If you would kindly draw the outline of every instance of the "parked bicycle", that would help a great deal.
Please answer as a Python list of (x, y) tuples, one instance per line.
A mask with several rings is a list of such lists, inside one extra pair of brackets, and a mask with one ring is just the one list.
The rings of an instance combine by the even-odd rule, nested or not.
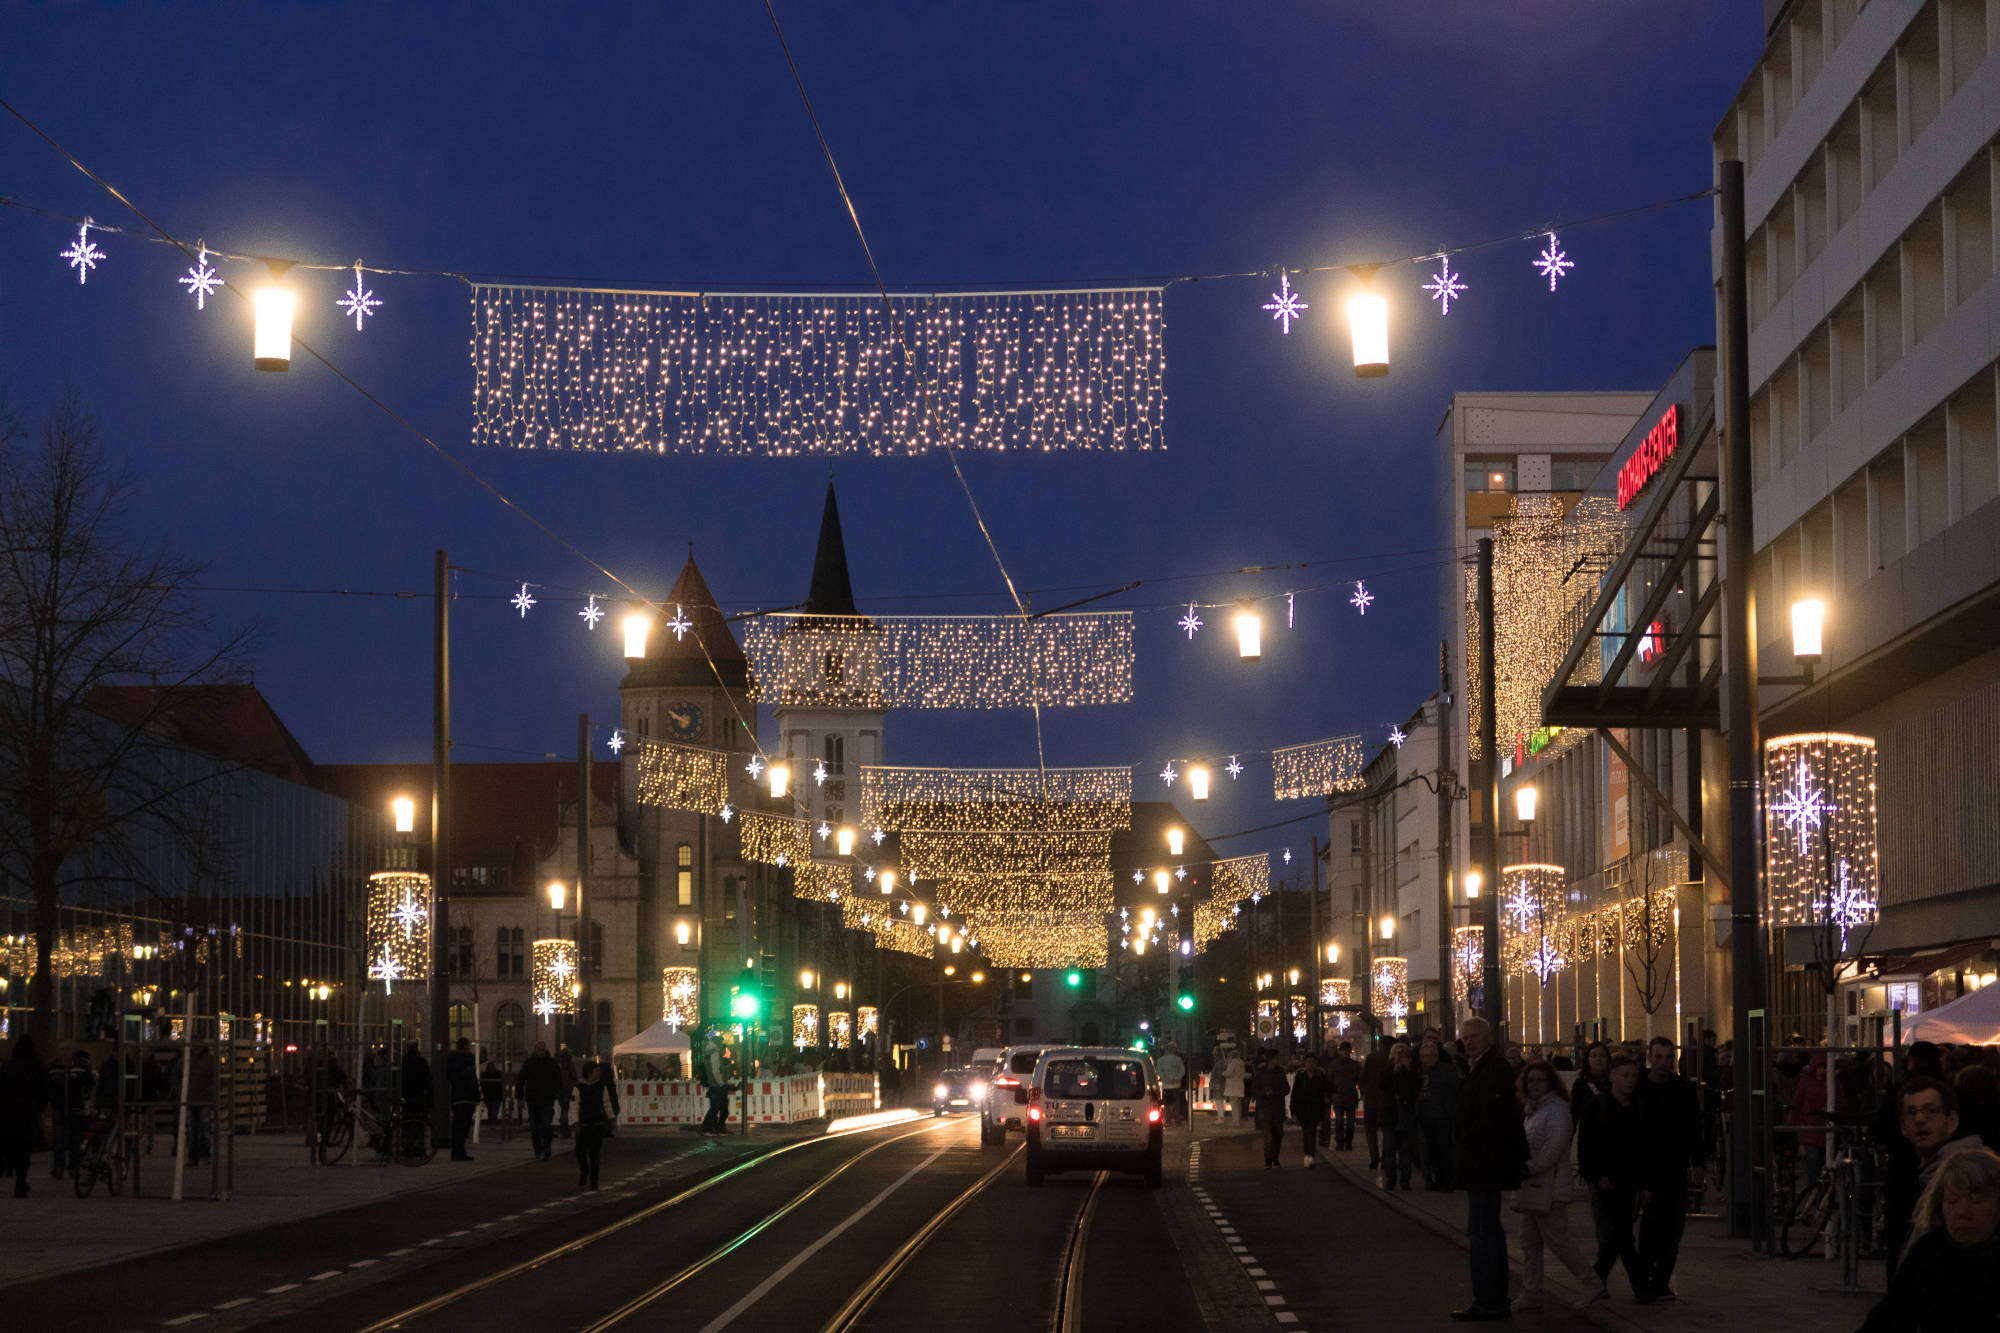
[(110, 1195), (116, 1197), (120, 1192), (125, 1164), (121, 1135), (113, 1116), (99, 1114), (92, 1117), (86, 1129), (78, 1165), (72, 1175), (74, 1189), (78, 1198), (87, 1198), (99, 1180), (103, 1180)]
[(318, 1140), (318, 1158), (323, 1165), (340, 1162), (358, 1138), (383, 1161), (412, 1167), (428, 1163), (436, 1153), (436, 1142), (429, 1117), (400, 1114), (382, 1116), (366, 1098), (352, 1091), (343, 1090), (330, 1093)]
[(1826, 1257), (1840, 1261), (1850, 1286), (1860, 1260), (1880, 1251), (1883, 1221), (1879, 1208), (1882, 1171), (1878, 1151), (1867, 1138), (1862, 1117), (1845, 1114), (1827, 1114), (1833, 1148), (1816, 1180), (1797, 1181), (1788, 1206), (1777, 1210), (1779, 1252), (1787, 1258), (1800, 1258), (1821, 1247)]

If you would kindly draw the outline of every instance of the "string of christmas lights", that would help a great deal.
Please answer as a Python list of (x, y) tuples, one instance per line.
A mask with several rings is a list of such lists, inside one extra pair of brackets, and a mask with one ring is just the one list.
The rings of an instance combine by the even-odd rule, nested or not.
[(1079, 832), (1129, 828), (1132, 776), (1129, 768), (1003, 769), (883, 767), (861, 767), (861, 821), (864, 825), (902, 831), (961, 833), (1037, 830), (1047, 832)]
[(1272, 751), (1273, 797), (1278, 800), (1323, 796), (1360, 788), (1367, 759), (1366, 746), (1357, 734), (1280, 748)]
[(1099, 870), (1108, 871), (1112, 835), (1108, 829), (1071, 832), (1006, 831), (956, 833), (910, 830), (900, 834), (899, 843), (903, 865), (910, 874), (929, 879), (1038, 877)]
[(784, 707), (935, 708), (982, 709), (1122, 704), (1131, 701), (1134, 646), (1132, 612), (1118, 611), (1048, 616), (1029, 620), (1016, 616), (831, 617), (772, 614), (752, 618), (742, 626), (742, 647), (752, 662), (755, 699)]
[(879, 1012), (876, 1006), (860, 1005), (855, 1010), (858, 1036), (868, 1038), (876, 1036), (879, 1031)]
[(810, 863), (812, 851), (810, 826), (806, 819), (765, 814), (746, 810), (737, 815), (739, 846), (744, 860), (779, 866), (803, 866)]
[(1880, 899), (1876, 744), (1872, 738), (1840, 733), (1804, 733), (1771, 738), (1765, 742), (1765, 909), (1769, 920), (1788, 926), (1829, 926), (1836, 932), (1838, 951), (1846, 954), (1854, 930), (1878, 920)]
[(430, 915), (432, 908), (432, 885), (429, 875), (402, 871), (371, 873), (368, 882), (365, 937), (368, 978), (384, 982), (385, 990), (392, 994), (395, 984), (428, 981), (431, 957)]
[(891, 297), (893, 323), (875, 293), (817, 295), (622, 291), (471, 284), (475, 443), (508, 447), (661, 453), (917, 455), (937, 446), (998, 451), (1164, 449), (1164, 301), (1160, 288)]
[(1484, 927), (1473, 925), (1454, 927), (1452, 935), (1451, 963), (1452, 967), (1452, 992), (1456, 1006), (1462, 1008), (1469, 1003), (1471, 991), (1481, 983), (1484, 963)]
[(1502, 965), (1508, 972), (1534, 972), (1543, 983), (1563, 964), (1555, 933), (1563, 918), (1564, 890), (1568, 874), (1561, 866), (1541, 862), (1504, 866), (1501, 872)]
[(732, 756), (726, 752), (671, 742), (649, 741), (636, 743), (637, 767), (637, 800), (643, 804), (716, 815), (728, 804), (729, 762)]
[(819, 1010), (815, 1004), (793, 1004), (792, 1009), (792, 1041), (795, 1047), (802, 1049), (818, 1044)]
[(883, 904), (858, 896), (848, 896), (841, 901), (844, 928), (871, 935), (876, 948), (888, 949), (925, 958), (932, 957), (935, 939), (908, 918), (887, 910)]
[(662, 969), (662, 1017), (674, 1031), (690, 1030), (697, 1026), (699, 1019), (699, 970), (692, 966), (669, 966)]
[(794, 897), (802, 901), (825, 902), (838, 902), (852, 895), (854, 870), (851, 863), (814, 860), (792, 861), (794, 872)]
[(1103, 917), (1097, 913), (983, 913), (977, 935), (980, 951), (993, 966), (1001, 968), (1103, 968), (1109, 960), (1108, 937)]
[(1399, 1027), (1410, 1012), (1408, 992), (1408, 966), (1406, 957), (1382, 956), (1374, 960), (1371, 974), (1373, 1014), (1392, 1028)]
[(576, 941), (550, 938), (534, 940), (531, 945), (530, 983), (534, 1010), (545, 1022), (554, 1015), (574, 1013), (579, 986), (579, 949)]

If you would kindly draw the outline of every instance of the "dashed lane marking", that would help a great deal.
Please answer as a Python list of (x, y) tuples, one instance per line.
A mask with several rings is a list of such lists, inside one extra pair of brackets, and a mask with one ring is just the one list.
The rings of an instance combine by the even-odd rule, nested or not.
[(414, 1247), (405, 1247), (387, 1252), (385, 1257), (390, 1258), (401, 1257), (413, 1253)]
[(1298, 1320), (1298, 1315), (1289, 1311), (1274, 1311), (1277, 1321), (1283, 1324), (1295, 1324)]
[(163, 1326), (172, 1327), (192, 1322), (199, 1319), (207, 1317), (207, 1312), (198, 1312), (163, 1321)]
[(242, 1297), (218, 1304), (212, 1308), (218, 1311), (229, 1310), (249, 1303), (255, 1298), (249, 1297)]
[(267, 1289), (264, 1294), (274, 1295), (284, 1293), (298, 1288), (302, 1284), (296, 1283), (287, 1283)]
[(307, 1279), (308, 1282), (319, 1282), (341, 1275), (342, 1270), (329, 1270), (312, 1276)]
[(381, 1261), (373, 1258), (367, 1258), (351, 1262), (348, 1267), (351, 1269), (357, 1269), (375, 1265)]

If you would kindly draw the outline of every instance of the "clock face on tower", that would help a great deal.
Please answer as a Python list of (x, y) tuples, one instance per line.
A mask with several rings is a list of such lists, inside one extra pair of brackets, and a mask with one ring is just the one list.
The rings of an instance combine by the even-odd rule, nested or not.
[(705, 721), (703, 709), (699, 704), (691, 701), (681, 701), (667, 704), (664, 709), (665, 728), (672, 738), (683, 741), (693, 740), (702, 735)]

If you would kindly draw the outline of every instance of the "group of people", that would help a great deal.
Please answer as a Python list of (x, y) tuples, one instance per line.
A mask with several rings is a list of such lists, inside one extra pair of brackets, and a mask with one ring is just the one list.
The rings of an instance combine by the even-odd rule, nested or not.
[[(58, 1180), (77, 1172), (93, 1124), (109, 1124), (120, 1108), (121, 1083), (128, 1071), (116, 1051), (109, 1050), (95, 1067), (90, 1052), (81, 1047), (59, 1048), (54, 1060), (45, 1061), (31, 1035), (16, 1038), (11, 1058), (0, 1064), (0, 1179), (12, 1177), (16, 1198), (31, 1193), (29, 1159), (39, 1147), (51, 1152), (50, 1177)], [(146, 1150), (150, 1153), (159, 1124), (171, 1125), (183, 1094), (178, 1050), (157, 1052), (137, 1068)], [(185, 1152), (190, 1165), (199, 1165), (209, 1154), (209, 1123), (216, 1093), (215, 1059), (206, 1045), (196, 1044), (187, 1057)]]

